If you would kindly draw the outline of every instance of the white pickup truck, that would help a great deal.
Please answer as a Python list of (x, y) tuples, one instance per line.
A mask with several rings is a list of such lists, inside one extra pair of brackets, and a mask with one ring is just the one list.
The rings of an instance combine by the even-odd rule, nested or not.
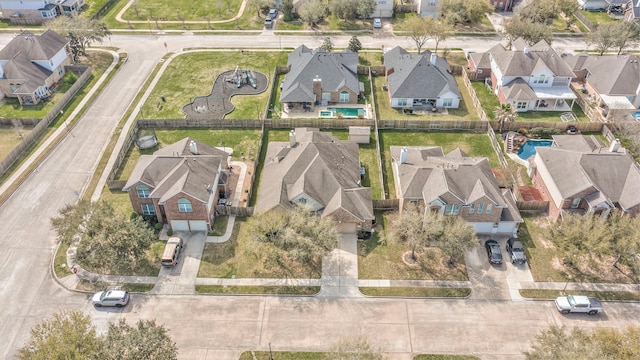
[(599, 299), (591, 297), (575, 295), (570, 295), (563, 297), (558, 297), (555, 301), (556, 306), (559, 311), (564, 314), (573, 313), (571, 312), (580, 313), (586, 313), (590, 315), (595, 315), (603, 311), (602, 305)]

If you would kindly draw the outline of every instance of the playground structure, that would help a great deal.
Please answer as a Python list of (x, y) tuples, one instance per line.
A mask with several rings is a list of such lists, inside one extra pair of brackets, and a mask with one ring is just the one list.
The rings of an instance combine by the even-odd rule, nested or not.
[(255, 95), (263, 92), (267, 89), (268, 80), (267, 76), (262, 73), (247, 69), (241, 70), (237, 65), (234, 70), (229, 70), (218, 75), (215, 80), (210, 94), (206, 96), (197, 96), (188, 104), (183, 106), (182, 110), (186, 119), (211, 118), (223, 119), (224, 117), (235, 109), (230, 100), (234, 95)]
[(138, 131), (137, 136), (135, 142), (137, 146), (140, 150), (145, 150), (150, 149), (158, 145), (158, 140), (154, 129), (142, 129)]

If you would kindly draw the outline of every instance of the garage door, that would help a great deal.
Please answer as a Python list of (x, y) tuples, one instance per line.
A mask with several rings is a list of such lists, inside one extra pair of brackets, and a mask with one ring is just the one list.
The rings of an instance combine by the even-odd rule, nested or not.
[(177, 231), (189, 231), (189, 222), (186, 220), (171, 220), (171, 227), (174, 232)]
[(473, 223), (475, 232), (478, 233), (492, 233), (493, 231), (493, 223), (479, 222), (475, 223)]
[(357, 231), (356, 224), (354, 223), (343, 223), (338, 225), (338, 232), (343, 233), (356, 233)]
[(189, 223), (190, 230), (193, 232), (200, 231), (208, 231), (208, 227), (206, 221), (201, 221), (203, 220), (198, 221), (190, 220)]

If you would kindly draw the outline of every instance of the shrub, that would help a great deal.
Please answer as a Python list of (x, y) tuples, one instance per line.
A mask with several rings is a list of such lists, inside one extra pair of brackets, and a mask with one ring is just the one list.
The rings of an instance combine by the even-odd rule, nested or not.
[(553, 128), (549, 128), (537, 127), (536, 128), (532, 128), (529, 132), (530, 137), (545, 139), (549, 139), (554, 135), (558, 135), (562, 134), (562, 131), (558, 129)]
[(64, 82), (70, 85), (74, 84), (77, 81), (78, 77), (74, 72), (70, 71), (68, 72), (67, 72), (63, 79)]

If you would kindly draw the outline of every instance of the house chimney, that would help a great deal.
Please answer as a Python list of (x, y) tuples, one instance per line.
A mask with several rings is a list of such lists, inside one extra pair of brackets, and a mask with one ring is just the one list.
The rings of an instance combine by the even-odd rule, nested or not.
[(400, 162), (401, 164), (405, 164), (407, 161), (407, 155), (408, 151), (406, 147), (404, 147), (401, 149), (400, 158)]
[(291, 130), (289, 134), (289, 140), (291, 149), (292, 148), (297, 144), (295, 131), (293, 130)]
[(529, 54), (529, 49), (526, 45), (523, 50), (524, 54)]
[(322, 99), (322, 81), (317, 74), (313, 80), (313, 92), (315, 96), (315, 100), (320, 103)]
[(609, 151), (613, 153), (618, 152), (619, 149), (621, 144), (620, 143), (619, 139), (615, 139), (611, 142), (610, 146)]
[(431, 64), (434, 66), (436, 66), (437, 56), (436, 54), (431, 54), (430, 59)]
[(194, 140), (190, 140), (189, 145), (190, 152), (195, 155), (199, 155), (196, 142)]

